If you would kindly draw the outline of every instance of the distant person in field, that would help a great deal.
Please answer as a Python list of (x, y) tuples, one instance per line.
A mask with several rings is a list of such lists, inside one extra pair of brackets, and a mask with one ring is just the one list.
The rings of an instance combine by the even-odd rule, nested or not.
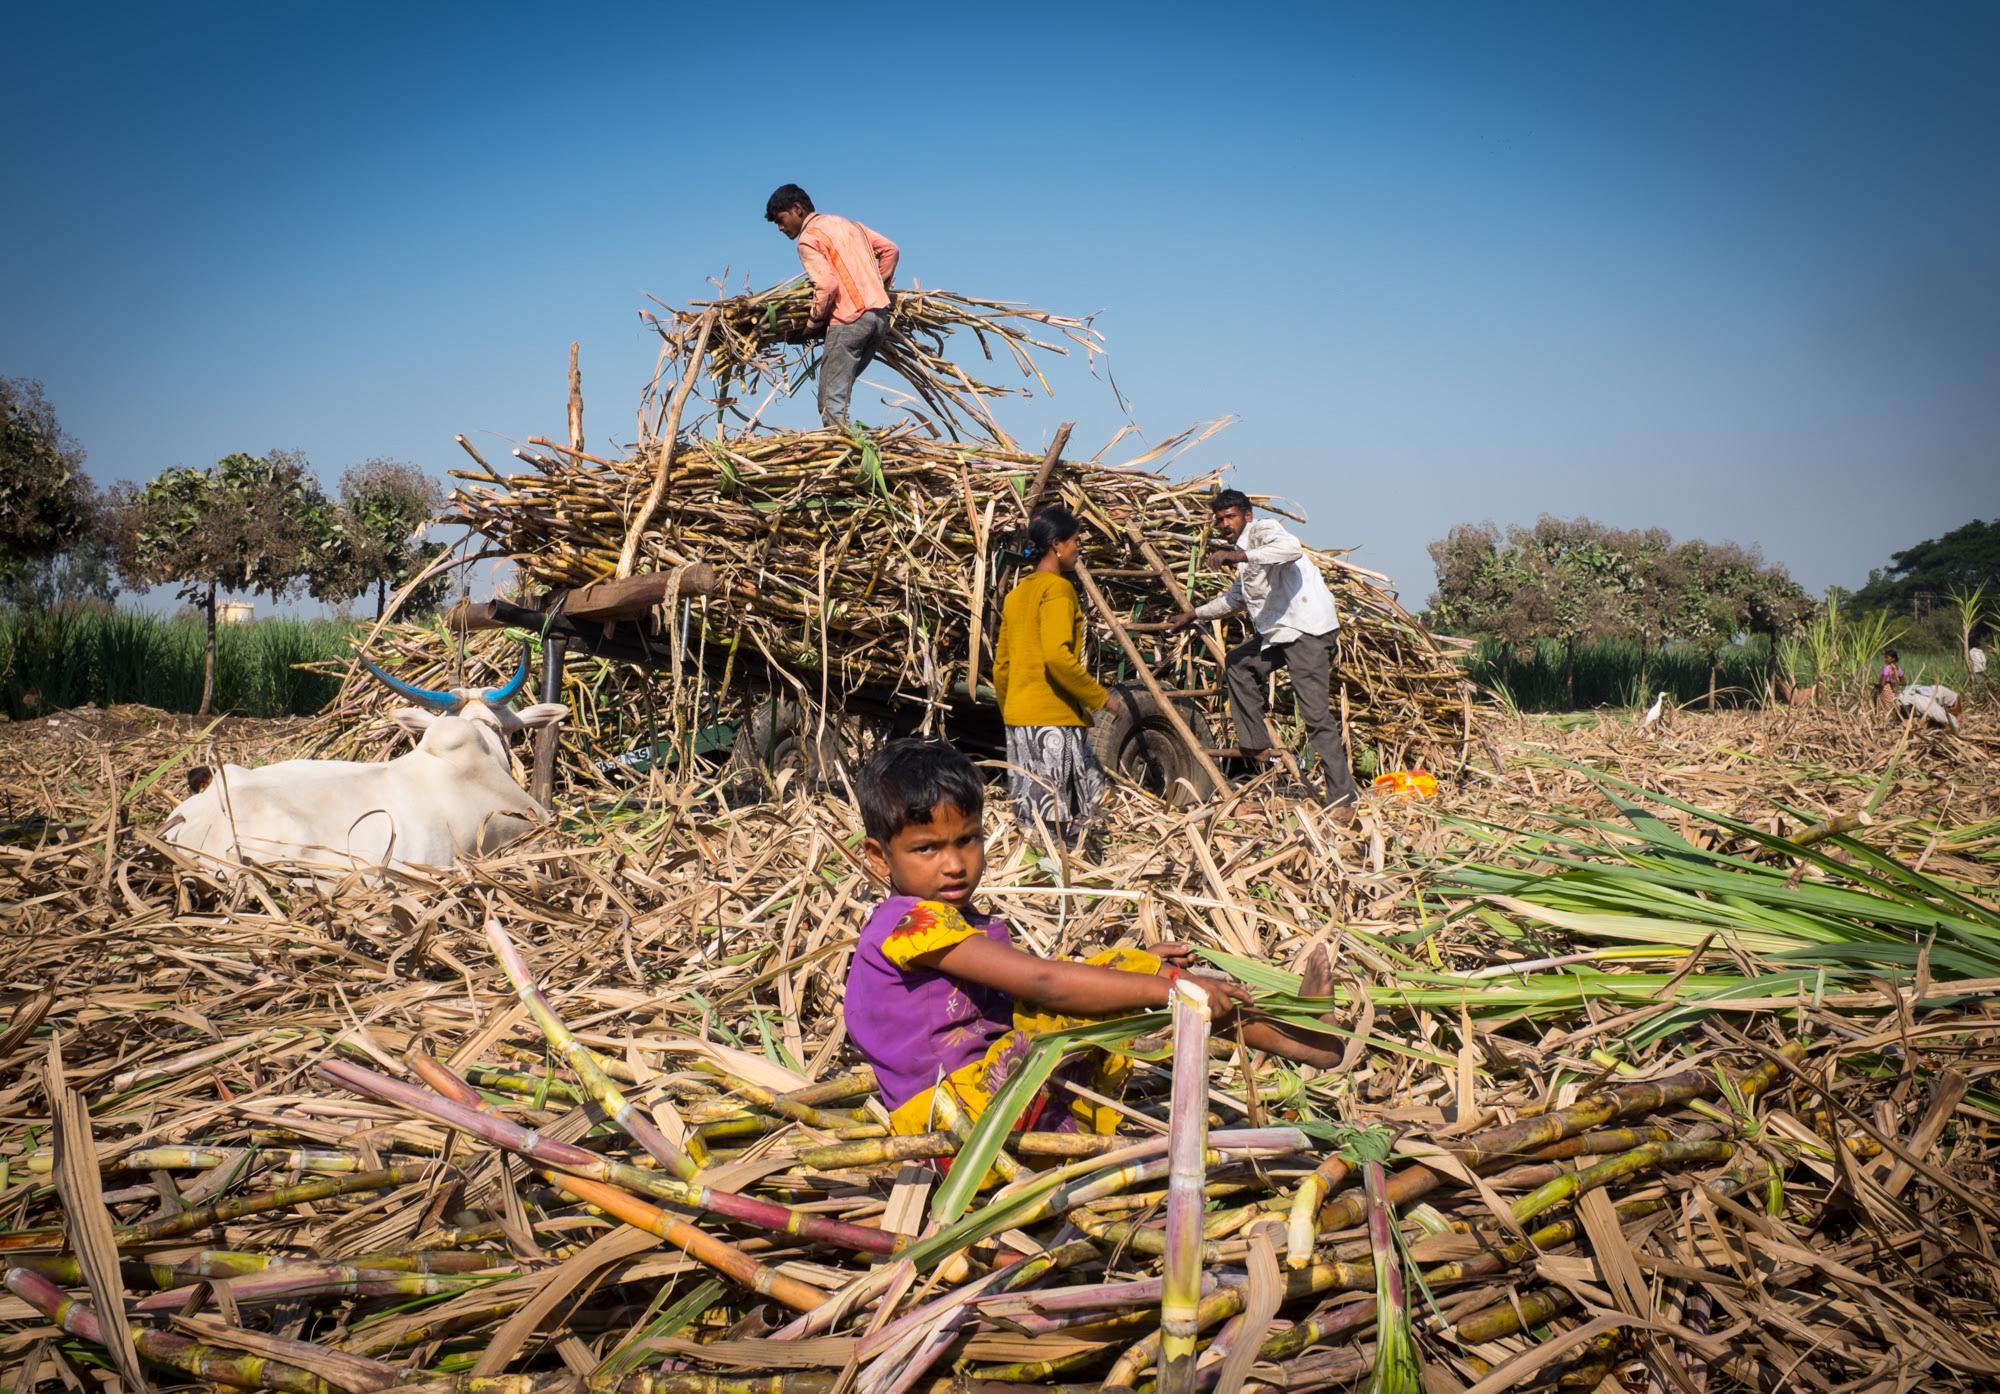
[(1883, 711), (1893, 711), (1897, 705), (1899, 689), (1905, 687), (1906, 675), (1900, 665), (1898, 650), (1888, 648), (1884, 655), (1884, 664), (1878, 676), (1875, 695), (1877, 708)]
[(1970, 687), (1976, 690), (1983, 688), (1986, 680), (1987, 664), (1987, 656), (1983, 646), (1983, 637), (1975, 634), (1968, 645), (1967, 654), (1968, 682)]
[[(977, 897), (985, 866), (984, 785), (972, 761), (949, 745), (907, 739), (890, 742), (865, 767), (856, 785), (867, 864), (889, 890), (862, 927), (846, 979), (843, 1002), (845, 1027), (863, 1060), (875, 1070), (893, 1134), (918, 1134), (940, 1127), (949, 1106), (974, 1119), (988, 1107), (1039, 1037), (1090, 1021), (1167, 1006), (1172, 983), (1195, 962), (1190, 946), (1174, 943), (1104, 950), (1085, 962), (1049, 959), (1017, 946), (1004, 919), (982, 910)], [(1012, 1127), (1111, 1133), (1122, 1119), (1117, 1109), (1064, 1088), (1087, 1079), (1092, 1093), (1116, 1098), (1132, 1065), (1126, 1057), (1092, 1050), (1063, 1068)], [(1330, 1068), (1346, 1053), (1337, 1040), (1308, 1026), (1261, 1017), (1248, 991), (1229, 981), (1200, 977), (1213, 1005), (1216, 1033), (1303, 1064)], [(1307, 958), (1300, 995), (1330, 997), (1333, 977), (1330, 955), (1319, 945)]]
[(781, 185), (768, 199), (765, 218), (796, 243), (801, 261), (815, 291), (806, 332), (809, 338), (825, 338), (819, 372), (818, 406), (824, 426), (843, 429), (848, 423), (849, 403), (856, 379), (875, 359), (887, 337), (891, 299), (889, 290), (900, 257), (897, 245), (858, 221), (817, 212), (809, 195), (799, 185)]
[(995, 649), (992, 679), (1005, 725), (1010, 798), (1020, 827), (1031, 831), (1038, 822), (1072, 847), (1080, 842), (1109, 783), (1085, 736), (1097, 711), (1116, 715), (1124, 709), (1122, 699), (1096, 681), (1082, 662), (1084, 623), (1077, 592), (1069, 577), (1079, 561), (1083, 541), (1081, 523), (1067, 507), (1053, 505), (1037, 511), (1030, 523), (1027, 550), (1035, 568), (1007, 594)]
[(1907, 685), (1895, 698), (1896, 705), (1904, 712), (1923, 716), (1935, 724), (1947, 727), (1955, 733), (1961, 729), (1959, 719), (1960, 693), (1942, 684)]
[(1323, 767), (1327, 800), (1338, 823), (1353, 822), (1358, 794), (1332, 701), (1335, 635), (1339, 625), (1335, 604), (1320, 572), (1298, 538), (1273, 517), (1255, 517), (1248, 495), (1233, 489), (1219, 492), (1211, 503), (1216, 531), (1226, 544), (1208, 553), (1210, 567), (1234, 566), (1236, 577), (1226, 592), (1198, 607), (1183, 608), (1174, 623), (1181, 627), (1239, 612), (1247, 614), (1254, 631), (1250, 640), (1228, 652), (1224, 673), (1237, 744), (1254, 763), (1271, 759), (1263, 697), (1266, 681), (1279, 666), (1289, 670), (1298, 710)]

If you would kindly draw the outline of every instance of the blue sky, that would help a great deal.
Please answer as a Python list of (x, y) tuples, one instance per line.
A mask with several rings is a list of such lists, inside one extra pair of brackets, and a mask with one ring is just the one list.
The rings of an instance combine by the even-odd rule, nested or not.
[[(1149, 439), (1228, 413), (1240, 422), (1187, 460), (1304, 504), (1315, 544), (1351, 547), (1420, 605), (1433, 583), (1424, 545), (1460, 521), (1529, 522), (1542, 511), (1758, 544), (1811, 588), (1858, 582), (1891, 551), (2000, 509), (2000, 160), (2000, 6), (1604, 5), (809, 7), (38, 6), (9, 21), (16, 52), (0, 102), (13, 194), (0, 238), (0, 374), (37, 377), (106, 483), (274, 446), (304, 450), (330, 485), (345, 466), (380, 454), (453, 469), (461, 430), (492, 457), (529, 434), (562, 434), (566, 346), (580, 339), (592, 444), (626, 441), (656, 347), (634, 313), (648, 292), (675, 303), (707, 295), (709, 275), (768, 284), (797, 270), (791, 245), (760, 219), (764, 195), (787, 179), (901, 242), (905, 279), (1099, 317), (1117, 381)], [(1066, 364), (1054, 400), (1016, 403), (1005, 420), (1027, 442), (1071, 418), (1091, 450), (1125, 420), (1106, 388)]]

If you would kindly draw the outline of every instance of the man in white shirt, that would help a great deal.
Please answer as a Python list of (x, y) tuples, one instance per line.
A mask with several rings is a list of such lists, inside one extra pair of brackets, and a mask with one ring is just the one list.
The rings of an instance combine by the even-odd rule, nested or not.
[(1969, 645), (1967, 654), (1969, 682), (1973, 688), (1982, 688), (1985, 683), (1987, 668), (1987, 656), (1980, 642), (1976, 640)]
[(1895, 700), (1902, 707), (1927, 718), (1936, 724), (1949, 727), (1954, 733), (1960, 730), (1958, 715), (1960, 696), (1955, 690), (1941, 684), (1913, 685), (1905, 686)]
[(1280, 665), (1288, 669), (1302, 720), (1322, 763), (1329, 802), (1341, 823), (1352, 822), (1358, 793), (1331, 700), (1335, 634), (1339, 625), (1334, 601), (1319, 570), (1298, 539), (1273, 517), (1253, 518), (1252, 503), (1242, 491), (1224, 490), (1217, 494), (1212, 505), (1216, 530), (1227, 545), (1209, 553), (1211, 567), (1235, 566), (1235, 578), (1226, 592), (1198, 607), (1182, 609), (1175, 623), (1184, 626), (1233, 613), (1246, 613), (1254, 630), (1253, 637), (1227, 654), (1225, 673), (1237, 743), (1252, 759), (1269, 759), (1263, 692), (1268, 678)]

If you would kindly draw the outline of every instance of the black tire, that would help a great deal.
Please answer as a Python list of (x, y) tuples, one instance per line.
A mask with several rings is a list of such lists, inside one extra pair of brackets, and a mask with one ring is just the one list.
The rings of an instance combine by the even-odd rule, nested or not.
[(774, 699), (763, 704), (749, 723), (740, 730), (731, 751), (730, 763), (735, 785), (761, 796), (774, 792), (779, 775), (793, 771), (792, 787), (820, 788), (842, 789), (842, 774), (850, 782), (858, 772), (853, 745), (839, 723), (829, 717), (822, 734), (819, 722), (794, 701)]
[[(1088, 745), (1107, 772), (1124, 778), (1163, 798), (1173, 807), (1189, 807), (1210, 799), (1216, 791), (1200, 762), (1148, 692), (1120, 691), (1127, 709), (1115, 717), (1101, 712), (1087, 735)], [(1185, 723), (1199, 735), (1202, 725), (1199, 714), (1186, 703), (1176, 704)]]

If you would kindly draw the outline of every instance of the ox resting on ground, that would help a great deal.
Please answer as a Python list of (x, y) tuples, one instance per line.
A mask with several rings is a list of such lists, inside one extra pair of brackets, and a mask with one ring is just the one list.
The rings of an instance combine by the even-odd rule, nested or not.
[(463, 857), (491, 852), (547, 820), (549, 813), (514, 782), (505, 741), (514, 733), (553, 724), (568, 714), (561, 704), (538, 704), (517, 712), (508, 705), (527, 679), (526, 651), (512, 680), (502, 688), (433, 692), (396, 679), (364, 660), (370, 674), (420, 705), (395, 712), (396, 723), (419, 737), (416, 749), (383, 763), (301, 759), (253, 768), (226, 765), (172, 812), (162, 829), (165, 840), (217, 861), (295, 864), (323, 874), (375, 871), (394, 866), (446, 867)]

